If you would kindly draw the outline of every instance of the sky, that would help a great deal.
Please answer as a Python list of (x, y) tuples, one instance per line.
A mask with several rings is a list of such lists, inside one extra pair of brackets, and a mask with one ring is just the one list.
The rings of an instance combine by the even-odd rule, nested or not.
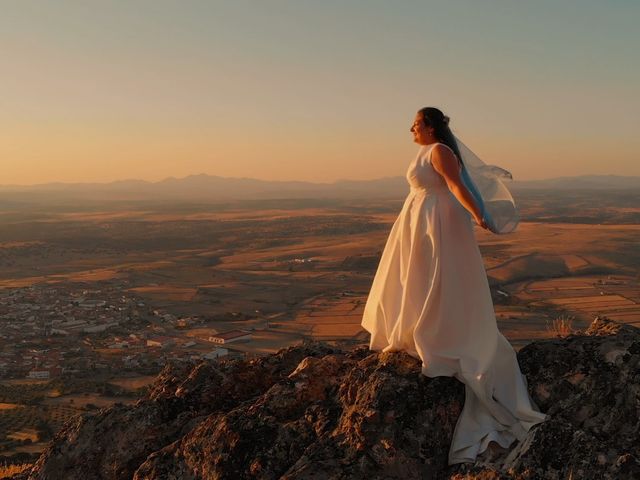
[(418, 108), (435, 105), (451, 118), (450, 127), (484, 162), (508, 169), (516, 181), (589, 174), (640, 175), (640, 96), (636, 88), (640, 83), (640, 2), (629, 0), (539, 0), (535, 2), (508, 0), (393, 0), (208, 0), (137, 0), (133, 1), (5, 0), (0, 21), (0, 184), (33, 184), (51, 182), (107, 182), (132, 178), (153, 181), (202, 173), (230, 177), (327, 182), (343, 179), (361, 180), (404, 175), (418, 148), (409, 131)]

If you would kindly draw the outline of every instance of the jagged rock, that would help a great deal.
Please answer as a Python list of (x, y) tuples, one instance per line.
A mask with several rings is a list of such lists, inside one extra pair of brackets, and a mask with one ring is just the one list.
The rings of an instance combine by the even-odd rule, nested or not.
[(72, 420), (55, 436), (30, 473), (13, 478), (86, 480), (97, 479), (278, 479), (282, 480), (357, 479), (492, 479), (640, 479), (640, 329), (597, 317), (584, 334), (535, 342), (522, 348), (517, 356), (534, 400), (551, 419), (532, 428), (524, 441), (501, 453), (481, 456), (475, 464), (447, 465), (447, 454), (453, 431), (464, 401), (464, 385), (450, 377), (428, 378), (420, 374), (420, 362), (403, 352), (375, 353), (362, 346), (348, 351), (316, 342), (284, 349), (275, 354), (251, 360), (225, 359), (197, 364), (169, 365), (162, 371), (149, 395), (132, 406), (116, 406)]

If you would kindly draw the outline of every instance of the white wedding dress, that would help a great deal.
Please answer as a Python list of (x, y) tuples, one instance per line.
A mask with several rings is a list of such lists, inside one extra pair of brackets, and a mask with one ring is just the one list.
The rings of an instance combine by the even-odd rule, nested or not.
[(449, 190), (444, 179), (431, 165), (430, 156), (434, 143), (420, 148), (417, 157), (410, 165), (406, 174), (410, 191), (388, 237), (363, 313), (362, 326), (371, 334), (370, 349), (376, 351), (404, 351), (422, 360), (422, 373), (428, 377), (453, 376), (465, 384), (465, 404), (457, 422), (449, 452), (449, 464), (474, 461), (492, 440), (507, 448), (515, 439), (522, 440), (531, 427), (547, 418), (538, 408), (528, 394), (526, 378), (521, 373), (515, 351), (498, 329), (484, 264), (473, 230), (472, 216)]

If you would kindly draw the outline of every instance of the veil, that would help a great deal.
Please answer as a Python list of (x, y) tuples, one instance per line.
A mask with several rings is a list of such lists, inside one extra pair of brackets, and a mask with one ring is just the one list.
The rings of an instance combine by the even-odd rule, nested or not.
[(498, 166), (486, 164), (475, 154), (452, 132), (460, 152), (463, 166), (460, 178), (476, 200), (481, 210), (484, 219), (488, 227), (493, 233), (502, 234), (513, 232), (519, 224), (519, 212), (511, 193), (500, 178), (512, 180), (512, 176), (510, 172)]

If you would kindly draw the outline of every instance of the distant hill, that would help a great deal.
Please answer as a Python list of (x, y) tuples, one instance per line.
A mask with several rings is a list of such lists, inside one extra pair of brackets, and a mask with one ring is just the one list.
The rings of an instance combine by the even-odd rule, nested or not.
[(546, 189), (636, 189), (640, 188), (640, 176), (599, 175), (580, 175), (582, 176), (558, 177), (548, 179), (524, 181), (513, 181), (508, 184), (515, 189), (533, 188)]
[[(341, 180), (330, 183), (321, 183), (302, 181), (271, 181), (248, 178), (223, 177), (201, 174), (178, 178), (170, 178), (157, 182), (150, 182), (139, 180), (126, 180), (107, 183), (51, 183), (28, 186), (10, 185), (0, 185), (0, 195), (13, 199), (22, 200), (41, 198), (82, 198), (106, 200), (144, 200), (159, 199), (208, 200), (297, 198), (339, 198), (372, 197), (388, 198), (406, 195), (408, 188), (406, 180), (403, 176), (387, 177), (371, 180)], [(536, 189), (640, 189), (640, 176), (594, 175), (577, 176), (525, 181), (507, 181), (507, 185), (513, 190)]]

